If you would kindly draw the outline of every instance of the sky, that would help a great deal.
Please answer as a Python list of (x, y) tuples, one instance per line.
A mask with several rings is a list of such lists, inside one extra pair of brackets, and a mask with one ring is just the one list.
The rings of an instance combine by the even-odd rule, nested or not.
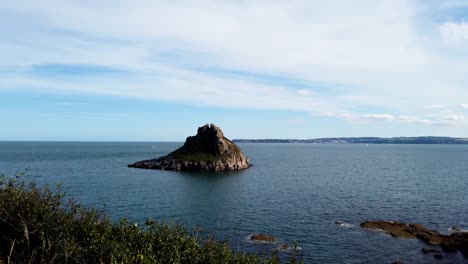
[(181, 141), (195, 133), (197, 127), (207, 123), (214, 123), (222, 128), (228, 138), (302, 138), (372, 136), (443, 136), (468, 137), (468, 0), (370, 0), (286, 1), (248, 0), (201, 1), (43, 0), (0, 0), (0, 140), (149, 141)]

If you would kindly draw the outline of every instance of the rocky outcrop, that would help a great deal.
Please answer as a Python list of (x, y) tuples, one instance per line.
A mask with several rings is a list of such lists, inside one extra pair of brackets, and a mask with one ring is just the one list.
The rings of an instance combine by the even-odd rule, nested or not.
[(165, 170), (174, 170), (179, 171), (183, 170), (196, 171), (230, 171), (246, 169), (251, 166), (249, 158), (245, 156), (239, 147), (234, 143), (225, 137), (221, 129), (213, 124), (209, 125), (207, 124), (198, 128), (197, 135), (188, 137), (183, 146), (165, 156), (153, 159), (137, 162), (133, 164), (129, 164), (128, 167)]
[(384, 221), (379, 220), (375, 221), (366, 221), (360, 224), (362, 228), (376, 229), (383, 230), (394, 237), (401, 238), (412, 238), (419, 239), (430, 245), (440, 245), (445, 251), (452, 252), (460, 251), (466, 259), (468, 256), (468, 233), (454, 233), (450, 235), (441, 234), (438, 232), (427, 228), (420, 224), (409, 224), (396, 221)]
[(264, 234), (254, 234), (250, 236), (250, 240), (252, 241), (263, 242), (268, 242), (272, 243), (277, 241), (278, 240), (274, 237)]

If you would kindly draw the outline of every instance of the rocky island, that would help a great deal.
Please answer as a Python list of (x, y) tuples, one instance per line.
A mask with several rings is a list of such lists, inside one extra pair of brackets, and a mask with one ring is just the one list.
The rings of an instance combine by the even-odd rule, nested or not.
[(154, 159), (141, 161), (128, 165), (128, 167), (148, 169), (184, 171), (230, 171), (246, 169), (251, 166), (249, 158), (245, 156), (239, 147), (234, 143), (225, 137), (221, 129), (213, 124), (209, 125), (207, 124), (199, 128), (196, 135), (187, 138), (183, 146), (165, 156)]

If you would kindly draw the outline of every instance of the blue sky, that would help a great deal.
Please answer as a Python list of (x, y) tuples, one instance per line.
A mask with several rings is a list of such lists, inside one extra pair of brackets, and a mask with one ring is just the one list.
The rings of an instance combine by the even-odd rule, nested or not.
[(423, 1), (409, 0), (363, 0), (358, 3), (344, 0), (316, 1), (138, 1), (71, 1), (45, 0), (37, 3), (24, 0), (0, 1), (0, 118), (2, 125), (0, 140), (83, 140), (180, 141), (195, 133), (197, 127), (206, 123), (214, 123), (222, 127), (229, 138), (306, 138), (348, 136), (399, 136), (438, 135), (468, 137), (468, 0)]

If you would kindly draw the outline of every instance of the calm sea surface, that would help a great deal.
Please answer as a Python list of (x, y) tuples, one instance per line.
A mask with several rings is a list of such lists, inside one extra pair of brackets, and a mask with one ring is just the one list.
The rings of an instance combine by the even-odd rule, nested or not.
[[(407, 222), (417, 222), (446, 233), (449, 227), (458, 226), (468, 229), (468, 145), (367, 145), (295, 144), (238, 144), (251, 159), (254, 166), (246, 171), (223, 173), (192, 173), (146, 170), (127, 168), (128, 163), (163, 155), (177, 148), (181, 143), (110, 143), (36, 142), (0, 142), (0, 173), (11, 175), (26, 168), (28, 177), (40, 182), (53, 184), (60, 182), (69, 189), (69, 193), (84, 204), (104, 208), (114, 220), (125, 216), (139, 223), (149, 218), (186, 224), (190, 228), (200, 224), (206, 231), (213, 232), (217, 238), (230, 240), (234, 249), (263, 252), (279, 245), (249, 243), (246, 238), (249, 234), (261, 232), (278, 237), (282, 243), (292, 243), (297, 240), (307, 263), (390, 263), (401, 258), (406, 263), (468, 263), (459, 253), (446, 254), (444, 260), (436, 260), (431, 256), (420, 253), (423, 244), (415, 240), (395, 239), (381, 232), (360, 229), (359, 222), (370, 219), (400, 220)], [(353, 225), (348, 227), (335, 226), (334, 221), (344, 221)]]

